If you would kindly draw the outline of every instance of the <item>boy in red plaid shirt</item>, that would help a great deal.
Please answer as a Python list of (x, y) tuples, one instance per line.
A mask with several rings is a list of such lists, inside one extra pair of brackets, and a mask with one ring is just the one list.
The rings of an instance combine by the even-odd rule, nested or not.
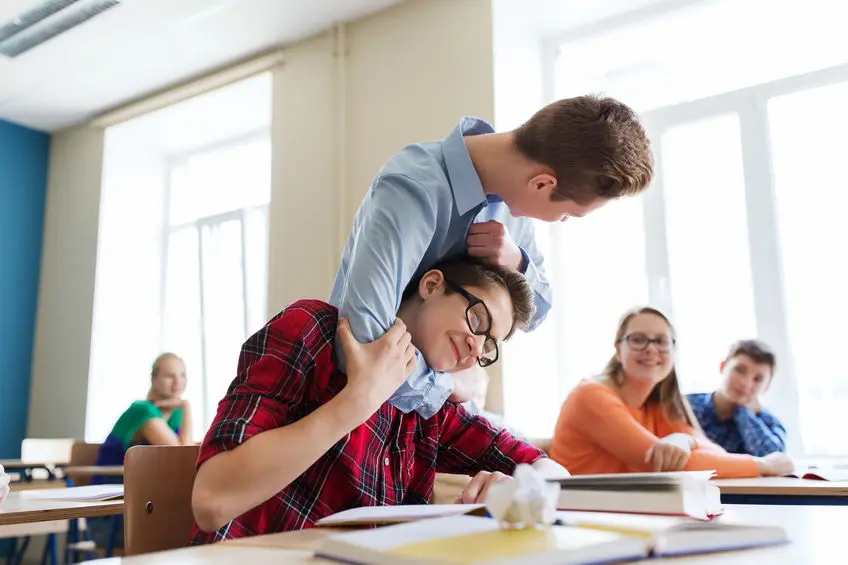
[[(462, 494), (462, 502), (484, 502), (489, 484), (508, 478), (518, 463), (529, 463), (542, 472), (563, 475), (567, 472), (535, 448), (490, 425), (486, 419), (468, 414), (461, 406), (448, 402), (433, 417), (425, 419), (414, 411), (404, 414), (386, 401), (414, 368), (416, 347), (434, 370), (453, 372), (498, 361), (498, 344), (530, 320), (533, 310), (533, 295), (523, 275), (510, 269), (464, 261), (440, 263), (408, 288), (394, 324), (382, 337), (369, 344), (358, 343), (333, 306), (313, 299), (293, 302), (243, 345), (236, 377), (222, 401), (201, 448), (193, 494), (193, 510), (197, 523), (193, 543), (209, 543), (220, 540), (312, 527), (317, 520), (342, 510), (363, 506), (429, 503), (436, 472), (475, 474)], [(333, 350), (337, 330), (347, 361), (347, 375), (335, 369)]]

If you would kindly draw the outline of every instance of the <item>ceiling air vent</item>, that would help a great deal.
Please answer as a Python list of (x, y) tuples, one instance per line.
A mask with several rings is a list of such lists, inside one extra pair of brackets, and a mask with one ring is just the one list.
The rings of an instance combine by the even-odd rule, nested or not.
[(15, 57), (67, 31), (76, 27), (103, 12), (119, 4), (121, 0), (46, 0), (39, 3), (34, 7), (4, 24), (0, 25), (0, 55)]

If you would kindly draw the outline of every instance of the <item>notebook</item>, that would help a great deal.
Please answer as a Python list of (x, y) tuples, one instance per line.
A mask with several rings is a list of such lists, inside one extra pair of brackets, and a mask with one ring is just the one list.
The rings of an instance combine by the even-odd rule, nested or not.
[(104, 501), (123, 498), (124, 494), (124, 484), (107, 484), (105, 485), (94, 485), (64, 488), (26, 491), (21, 491), (21, 495), (30, 498), (49, 500), (80, 501)]
[(645, 538), (648, 542), (649, 550), (652, 555), (659, 557), (697, 553), (703, 553), (787, 543), (788, 539), (785, 530), (778, 526), (764, 526), (719, 520), (707, 522), (684, 517), (598, 512), (579, 512), (559, 511), (556, 518), (563, 524), (575, 527), (613, 532)]
[(329, 536), (315, 556), (361, 565), (523, 565), (529, 563), (537, 565), (584, 565), (632, 561), (646, 557), (649, 551), (649, 541), (643, 537), (625, 535), (608, 531), (559, 526), (542, 529), (512, 530), (501, 530), (496, 520), (488, 518), (460, 515), (418, 521), (388, 526), (384, 528), (354, 531)]
[(424, 519), (470, 514), (484, 516), (486, 512), (484, 504), (424, 504), (418, 505), (372, 506), (349, 509), (323, 518), (315, 522), (315, 526), (344, 526), (390, 524), (408, 522)]
[(693, 472), (635, 473), (596, 475), (580, 475), (557, 480), (562, 487), (557, 508), (563, 510), (619, 512), (684, 516), (708, 521), (723, 512), (718, 487), (709, 481), (715, 471), (698, 471)]

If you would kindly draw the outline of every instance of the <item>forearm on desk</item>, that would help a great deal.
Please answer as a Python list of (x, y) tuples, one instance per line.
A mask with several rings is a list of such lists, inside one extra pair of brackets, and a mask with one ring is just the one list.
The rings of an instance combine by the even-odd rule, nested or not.
[(199, 526), (206, 531), (213, 531), (245, 512), (263, 503), (288, 486), (345, 435), (360, 424), (343, 392), (310, 414), (292, 424), (259, 433), (231, 450), (218, 453), (203, 463), (198, 471), (192, 498), (193, 511)]

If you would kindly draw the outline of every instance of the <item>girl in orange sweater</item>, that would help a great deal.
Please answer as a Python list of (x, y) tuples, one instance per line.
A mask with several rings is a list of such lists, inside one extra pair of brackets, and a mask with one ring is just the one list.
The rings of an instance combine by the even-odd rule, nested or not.
[(794, 468), (786, 454), (776, 453), (764, 457), (730, 454), (708, 440), (700, 431), (691, 410), (680, 391), (674, 364), (675, 337), (673, 328), (665, 316), (655, 309), (645, 307), (628, 312), (620, 322), (615, 341), (616, 352), (600, 376), (582, 381), (567, 397), (562, 407), (550, 449), (550, 457), (574, 474), (613, 473), (649, 471), (716, 470), (718, 477), (748, 477), (787, 474)]

